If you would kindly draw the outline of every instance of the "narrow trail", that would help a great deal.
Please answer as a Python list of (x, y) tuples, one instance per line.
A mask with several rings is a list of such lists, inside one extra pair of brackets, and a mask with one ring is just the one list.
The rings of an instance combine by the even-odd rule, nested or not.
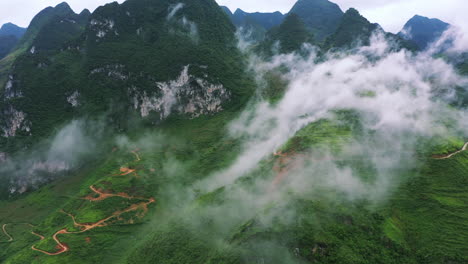
[(45, 237), (33, 231), (30, 233), (40, 238), (40, 240), (44, 240), (45, 238)]
[(13, 237), (7, 232), (6, 228), (8, 224), (4, 224), (2, 227), (3, 232), (9, 239), (9, 240), (5, 242), (10, 242), (14, 241)]
[(138, 153), (140, 150), (138, 149), (134, 150), (131, 152), (131, 153), (135, 155), (136, 159), (135, 161), (139, 162), (140, 160), (141, 162), (141, 159)]
[(5, 242), (13, 242), (14, 240), (13, 236), (8, 233), (6, 227), (9, 225), (27, 225), (31, 227), (31, 228), (35, 228), (34, 227), (32, 224), (28, 223), (6, 223), (8, 224), (3, 224), (2, 228), (3, 232), (9, 239), (9, 240)]
[(435, 159), (441, 160), (448, 159), (449, 159), (456, 155), (461, 153), (462, 152), (466, 151), (468, 148), (468, 142), (466, 142), (462, 148), (458, 151), (454, 152), (450, 154), (439, 156), (441, 155), (436, 155), (432, 157)]
[[(62, 254), (69, 251), (70, 247), (61, 241), (58, 237), (59, 235), (74, 234), (79, 234), (101, 227), (109, 226), (111, 224), (111, 220), (122, 221), (121, 216), (126, 213), (133, 212), (138, 212), (134, 215), (141, 219), (148, 213), (148, 206), (156, 201), (153, 197), (149, 198), (135, 196), (131, 196), (128, 194), (123, 192), (119, 193), (112, 193), (99, 189), (92, 185), (88, 188), (95, 194), (91, 194), (81, 199), (83, 199), (92, 202), (99, 202), (110, 198), (117, 197), (129, 200), (143, 200), (143, 202), (139, 202), (131, 205), (125, 209), (115, 211), (112, 215), (93, 223), (78, 223), (76, 220), (76, 216), (61, 210), (61, 212), (67, 215), (72, 219), (74, 226), (80, 229), (80, 231), (69, 231), (65, 228), (58, 231), (52, 236), (57, 245), (56, 247), (57, 251), (55, 252), (51, 252), (39, 249), (33, 245), (31, 249), (50, 256), (54, 256)], [(136, 173), (136, 169), (124, 168), (119, 169), (122, 173), (120, 176), (128, 175), (132, 173)], [(135, 155), (137, 161), (141, 161), (139, 154), (137, 153), (138, 149), (131, 152)], [(45, 239), (45, 237), (33, 232), (33, 234), (39, 237), (41, 241)], [(133, 225), (133, 218), (128, 223)], [(94, 196), (98, 194), (98, 198)]]

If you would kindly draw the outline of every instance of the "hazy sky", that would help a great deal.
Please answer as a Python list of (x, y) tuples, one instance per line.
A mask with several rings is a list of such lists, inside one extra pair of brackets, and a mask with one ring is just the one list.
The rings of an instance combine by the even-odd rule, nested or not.
[[(464, 19), (468, 13), (468, 0), (361, 0), (334, 0), (344, 11), (350, 7), (355, 7), (367, 18), (372, 22), (376, 22), (382, 25), (387, 31), (396, 32), (400, 30), (406, 21), (416, 14), (431, 17), (436, 17), (452, 24), (458, 25), (468, 29), (468, 19)], [(12, 22), (21, 26), (27, 26), (34, 15), (47, 6), (54, 6), (64, 0), (0, 0), (0, 24), (8, 22)], [(296, 0), (217, 0), (220, 5), (225, 5), (234, 11), (237, 7), (249, 12), (258, 11), (275, 11), (288, 12)], [(86, 7), (92, 11), (98, 6), (111, 1), (109, 0), (69, 0), (67, 1), (76, 12), (79, 12)], [(118, 2), (123, 2), (123, 0), (119, 0)]]

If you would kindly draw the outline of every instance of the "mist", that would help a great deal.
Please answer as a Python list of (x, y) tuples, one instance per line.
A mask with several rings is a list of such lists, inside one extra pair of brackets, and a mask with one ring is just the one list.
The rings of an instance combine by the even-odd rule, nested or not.
[[(436, 138), (467, 137), (468, 122), (466, 109), (457, 108), (450, 105), (456, 98), (456, 88), (468, 86), (467, 78), (460, 76), (452, 64), (428, 52), (414, 53), (405, 50), (395, 51), (393, 43), (388, 43), (383, 35), (376, 34), (372, 37), (371, 46), (357, 47), (351, 52), (334, 51), (319, 57), (316, 47), (304, 46), (309, 55), (291, 54), (279, 54), (268, 60), (249, 53), (248, 44), (242, 37), (240, 46), (250, 57), (250, 67), (257, 79), (259, 90), (264, 89), (266, 74), (272, 71), (281, 72), (281, 78), (288, 83), (284, 96), (277, 103), (271, 103), (258, 92), (258, 98), (250, 103), (237, 119), (230, 123), (227, 137), (241, 141), (241, 152), (231, 165), (206, 177), (190, 187), (175, 186), (167, 191), (167, 197), (171, 197), (179, 205), (185, 201), (192, 209), (193, 198), (213, 195), (222, 202), (206, 205), (189, 218), (183, 223), (195, 230), (215, 230), (219, 237), (218, 246), (222, 248), (231, 246), (221, 238), (252, 219), (257, 219), (266, 227), (276, 224), (290, 225), (295, 223), (299, 213), (293, 205), (296, 199), (327, 199), (334, 202), (359, 203), (364, 201), (372, 208), (388, 201), (395, 190), (417, 172), (424, 159), (426, 144)], [(360, 131), (352, 131), (350, 136), (338, 138), (338, 147), (324, 144), (298, 152), (282, 152), (285, 146), (301, 129), (326, 119), (339, 125), (350, 121), (340, 117), (340, 110), (357, 115)], [(181, 210), (182, 219), (187, 218), (186, 210)], [(270, 245), (282, 248), (273, 241), (269, 241)], [(363, 174), (362, 168), (369, 172)], [(280, 68), (288, 70), (275, 71)], [(286, 258), (290, 253), (284, 252)]]
[(0, 171), (2, 178), (2, 193), (6, 190), (10, 195), (21, 194), (36, 189), (44, 184), (56, 179), (69, 173), (83, 165), (83, 161), (96, 154), (98, 147), (98, 142), (101, 138), (103, 134), (103, 127), (100, 122), (78, 120), (74, 120), (61, 128), (49, 139), (44, 140), (26, 151), (17, 153), (10, 157), (5, 155)]
[[(238, 156), (227, 168), (216, 171), (191, 186), (172, 185), (160, 193), (171, 212), (178, 208), (169, 219), (195, 232), (196, 236), (206, 236), (217, 250), (231, 249), (238, 246), (231, 242), (233, 232), (253, 221), (258, 222), (266, 229), (281, 225), (294, 227), (301, 215), (294, 203), (298, 200), (325, 200), (331, 204), (345, 204), (349, 206), (365, 203), (370, 210), (389, 200), (400, 185), (417, 175), (422, 163), (431, 158), (426, 150), (434, 139), (460, 138), (466, 140), (468, 128), (468, 117), (466, 109), (452, 106), (457, 97), (456, 88), (468, 89), (468, 82), (450, 62), (429, 51), (414, 53), (404, 50), (397, 51), (392, 43), (388, 43), (383, 35), (375, 34), (368, 47), (357, 47), (351, 51), (333, 51), (320, 56), (317, 47), (304, 46), (306, 53), (278, 54), (267, 60), (250, 52), (248, 40), (239, 33), (239, 46), (250, 59), (250, 69), (256, 78), (259, 90), (256, 98), (252, 100), (240, 115), (228, 125), (227, 138), (241, 141), (241, 150)], [(355, 128), (347, 135), (323, 135), (326, 139), (324, 144), (320, 144), (298, 151), (285, 148), (299, 132), (311, 125), (319, 124), (325, 120), (339, 127), (355, 122)], [(284, 95), (279, 101), (273, 103), (262, 96), (268, 74), (273, 71), (288, 83)], [(295, 262), (291, 252), (273, 239), (269, 241), (255, 240), (256, 254), (277, 252), (288, 263)], [(171, 177), (190, 172), (190, 167), (183, 167), (181, 162), (176, 159), (167, 159), (164, 164), (173, 169), (163, 172)], [(163, 224), (157, 217), (155, 224), (157, 230), (174, 227), (167, 218)]]

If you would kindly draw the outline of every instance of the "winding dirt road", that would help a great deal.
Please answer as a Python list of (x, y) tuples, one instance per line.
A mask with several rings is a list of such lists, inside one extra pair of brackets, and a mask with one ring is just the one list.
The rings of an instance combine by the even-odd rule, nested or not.
[(467, 150), (468, 148), (468, 142), (466, 142), (462, 148), (461, 150), (454, 152), (453, 153), (441, 156), (433, 156), (434, 159), (442, 160), (447, 159), (449, 159), (456, 155), (461, 153), (462, 152)]
[[(58, 231), (52, 236), (57, 245), (56, 248), (59, 251), (53, 252), (46, 251), (37, 248), (33, 245), (31, 249), (50, 256), (54, 256), (62, 254), (70, 250), (69, 246), (60, 241), (58, 237), (59, 235), (72, 234), (78, 234), (86, 232), (96, 228), (108, 226), (113, 219), (122, 220), (120, 217), (125, 213), (141, 211), (141, 212), (136, 213), (136, 217), (142, 218), (147, 214), (149, 205), (157, 201), (153, 198), (148, 198), (132, 196), (126, 193), (112, 193), (99, 189), (92, 185), (88, 188), (94, 193), (82, 198), (91, 202), (99, 202), (110, 198), (117, 197), (129, 200), (143, 200), (143, 202), (136, 203), (123, 210), (116, 211), (111, 215), (94, 223), (78, 223), (75, 216), (70, 213), (67, 213), (62, 210), (61, 212), (71, 217), (75, 227), (79, 228), (81, 231), (69, 231), (65, 228)], [(134, 172), (136, 174), (136, 169), (122, 168), (119, 170), (123, 173), (119, 176), (124, 176)], [(138, 150), (131, 151), (135, 156), (137, 161), (141, 160), (137, 152)], [(33, 234), (39, 237), (44, 241), (45, 237), (33, 232)], [(133, 224), (133, 218), (128, 223)], [(94, 197), (97, 193), (98, 197)]]
[(44, 240), (45, 238), (45, 237), (39, 234), (34, 232), (33, 230), (31, 233), (32, 234), (40, 238), (40, 240)]
[[(66, 214), (71, 217), (75, 227), (78, 227), (82, 230), (78, 231), (69, 231), (66, 229), (62, 229), (56, 232), (52, 237), (57, 244), (58, 251), (54, 252), (50, 252), (43, 250), (37, 248), (33, 245), (31, 249), (45, 254), (50, 256), (54, 256), (59, 255), (66, 252), (70, 250), (68, 246), (59, 240), (58, 235), (71, 234), (80, 234), (99, 227), (104, 227), (109, 225), (108, 223), (111, 219), (118, 218), (122, 215), (126, 213), (141, 210), (144, 212), (136, 215), (137, 217), (142, 218), (147, 214), (148, 210), (148, 206), (157, 201), (153, 198), (148, 198), (146, 202), (142, 202), (134, 204), (127, 208), (123, 210), (114, 212), (111, 216), (98, 221), (94, 223), (78, 223), (75, 216), (69, 213), (62, 212)], [(102, 200), (112, 197), (121, 197), (127, 199), (142, 199), (139, 197), (132, 197), (125, 194), (123, 195), (111, 195), (101, 199)], [(44, 236), (34, 233), (37, 237), (38, 235), (44, 241)]]
[(89, 188), (90, 188), (94, 193), (99, 195), (98, 197), (94, 197), (91, 195), (84, 197), (83, 199), (94, 202), (97, 201), (101, 201), (105, 200), (109, 198), (115, 197), (119, 197), (130, 200), (133, 199), (144, 199), (146, 198), (134, 197), (127, 195), (129, 194), (123, 193), (119, 193), (115, 194), (111, 193), (107, 193), (98, 189), (91, 185)]
[[(5, 242), (13, 242), (14, 240), (13, 236), (8, 233), (6, 227), (9, 225), (26, 225), (32, 228), (34, 228), (34, 226), (32, 224), (28, 223), (6, 223), (8, 224), (3, 224), (2, 228), (3, 232), (9, 239), (9, 240)], [(33, 234), (34, 234), (34, 232), (30, 232)]]
[[(135, 211), (140, 209), (144, 212), (136, 215), (140, 218), (143, 218), (148, 211), (148, 205), (157, 201), (153, 198), (148, 198), (147, 202), (143, 202), (131, 205), (131, 206), (123, 210), (114, 212), (111, 216), (98, 221), (94, 223), (78, 223), (74, 215), (61, 211), (71, 217), (75, 227), (78, 227), (82, 230), (78, 231), (69, 231), (65, 228), (58, 231), (52, 237), (57, 244), (58, 251), (54, 252), (50, 252), (43, 250), (37, 248), (33, 245), (31, 249), (45, 254), (50, 256), (54, 256), (59, 255), (66, 252), (70, 250), (68, 246), (59, 240), (58, 235), (71, 234), (78, 234), (86, 232), (99, 227), (104, 227), (109, 225), (107, 222), (115, 218), (119, 218), (122, 214)], [(43, 236), (36, 234), (37, 236), (41, 237), (41, 240), (45, 239)]]
[[(40, 252), (50, 256), (54, 256), (59, 255), (68, 251), (69, 251), (69, 247), (61, 242), (58, 238), (57, 236), (60, 234), (67, 234), (69, 233), (66, 229), (62, 229), (54, 234), (53, 237), (54, 241), (57, 243), (57, 247), (59, 250), (59, 251), (51, 253), (40, 249), (38, 249), (33, 245), (31, 248), (32, 250)], [(44, 237), (39, 235), (41, 237), (44, 239)]]

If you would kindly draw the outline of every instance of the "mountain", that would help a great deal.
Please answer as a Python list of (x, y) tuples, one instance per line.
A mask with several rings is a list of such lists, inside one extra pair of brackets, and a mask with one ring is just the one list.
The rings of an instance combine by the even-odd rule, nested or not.
[(15, 46), (18, 42), (18, 40), (15, 36), (11, 35), (6, 35), (8, 36), (0, 36), (0, 59), (4, 58), (4, 57), (10, 53), (10, 52)]
[[(23, 37), (17, 44), (15, 55), (5, 63), (6, 67), (0, 70), (0, 75), (3, 89), (2, 94), (3, 99), (0, 103), (0, 111), (2, 115), (0, 119), (0, 128), (1, 132), (0, 145), (16, 140), (7, 140), (16, 136), (23, 139), (17, 141), (27, 144), (28, 140), (34, 141), (34, 138), (46, 135), (51, 130), (40, 128), (48, 126), (52, 127), (55, 122), (62, 122), (67, 114), (60, 116), (52, 112), (66, 112), (65, 105), (59, 98), (66, 96), (67, 81), (60, 83), (60, 78), (65, 78), (67, 66), (72, 67), (72, 63), (57, 60), (53, 57), (65, 49), (77, 48), (72, 42), (77, 40), (85, 30), (91, 12), (86, 10), (80, 14), (75, 14), (68, 4), (63, 3), (53, 7), (48, 7), (35, 16)], [(62, 76), (55, 79), (48, 79), (44, 77), (51, 74)], [(31, 131), (33, 124), (38, 125), (38, 131), (34, 131), (34, 137)]]
[(416, 15), (408, 21), (398, 35), (417, 44), (420, 49), (425, 49), (431, 43), (438, 39), (442, 34), (445, 31), (450, 27), (450, 24), (444, 22), (438, 19), (432, 19), (422, 16)]
[(258, 42), (264, 40), (267, 31), (274, 27), (280, 25), (284, 18), (284, 16), (282, 13), (278, 12), (270, 13), (262, 13), (258, 12), (252, 13), (248, 13), (238, 8), (233, 14), (227, 7), (221, 7), (226, 14), (228, 15), (232, 22), (238, 29), (242, 29), (244, 37), (253, 42)]
[(11, 23), (5, 23), (0, 29), (0, 36), (9, 36), (11, 35), (19, 39), (23, 36), (26, 30), (25, 28), (22, 28), (18, 26)]
[(288, 53), (300, 50), (300, 49), (304, 43), (314, 43), (314, 38), (312, 34), (306, 27), (303, 21), (294, 13), (290, 13), (292, 14), (287, 15), (283, 22), (279, 26), (272, 29), (267, 33), (267, 36), (263, 44), (261, 45), (264, 52), (271, 55), (271, 50), (277, 48), (277, 52), (282, 53)]
[(84, 31), (87, 23), (91, 15), (89, 11), (86, 10), (79, 14), (70, 13), (59, 16), (56, 16), (52, 18), (46, 23), (41, 27), (32, 43), (32, 47), (35, 51), (48, 50), (56, 50), (62, 48), (68, 42), (79, 37)]
[(372, 24), (355, 9), (353, 7), (346, 11), (346, 12), (341, 19), (338, 27), (336, 31), (332, 35), (327, 38), (325, 45), (329, 48), (341, 48), (350, 47), (357, 42), (362, 42), (363, 45), (368, 45), (370, 37), (375, 30), (382, 29), (378, 24)]
[(21, 142), (32, 142), (49, 134), (53, 127), (83, 113), (103, 114), (108, 113), (110, 108), (114, 109), (112, 122), (120, 129), (126, 129), (130, 119), (142, 119), (149, 123), (159, 123), (173, 115), (183, 115), (189, 118), (216, 113), (227, 107), (241, 104), (239, 98), (249, 93), (248, 86), (242, 84), (245, 80), (242, 68), (243, 63), (235, 41), (235, 29), (214, 0), (192, 1), (182, 1), (176, 6), (171, 1), (129, 0), (122, 4), (113, 3), (100, 7), (90, 16), (87, 10), (77, 15), (65, 4), (43, 10), (33, 20), (21, 44), (27, 52), (18, 57), (10, 69), (0, 107), (4, 113), (0, 120), (0, 127), (3, 131), (0, 143), (14, 142), (16, 137)]
[(322, 41), (327, 37), (332, 34), (338, 29), (343, 13), (338, 5), (327, 0), (298, 0), (292, 8), (289, 13), (294, 13), (298, 15), (304, 22), (310, 31), (313, 33), (317, 40)]
[(249, 24), (254, 23), (259, 25), (265, 29), (268, 30), (282, 23), (284, 16), (281, 12), (267, 13), (259, 13), (261, 12), (249, 13), (245, 12), (241, 9), (237, 9), (232, 16), (232, 20), (234, 24), (238, 27), (244, 26)]
[(64, 19), (70, 18), (76, 15), (67, 3), (63, 2), (54, 7), (48, 7), (37, 14), (32, 20), (19, 44), (18, 48), (25, 49), (29, 48), (41, 29), (50, 22), (54, 20), (55, 22), (60, 21)]
[[(91, 12), (84, 10), (77, 15), (66, 3), (40, 11), (18, 47), (0, 62), (0, 263), (45, 263), (90, 264), (97, 263), (154, 264), (204, 263), (209, 264), (334, 264), (339, 263), (418, 264), (468, 264), (468, 150), (466, 122), (467, 84), (450, 64), (457, 64), (461, 72), (468, 73), (467, 54), (433, 57), (426, 53), (396, 52), (409, 42), (380, 28), (352, 9), (341, 15), (336, 28), (326, 29), (326, 41), (317, 39), (305, 19), (295, 12), (288, 13), (279, 24), (261, 24), (247, 14), (243, 25), (264, 33), (264, 40), (247, 44), (240, 42), (229, 10), (218, 5), (215, 0), (128, 0), (106, 4)], [(382, 44), (366, 48), (374, 31), (396, 44), (392, 51)], [(303, 49), (304, 43), (314, 44), (314, 49)], [(309, 0), (304, 2), (314, 4), (330, 2)]]
[(0, 59), (4, 58), (6, 55), (10, 53), (17, 44), (19, 40), (24, 34), (26, 30), (26, 29), (17, 26), (11, 23), (8, 23), (3, 25), (0, 29)]
[(345, 49), (370, 45), (371, 34), (378, 33), (383, 35), (388, 42), (392, 44), (391, 50), (397, 50), (406, 49), (412, 51), (417, 51), (418, 47), (412, 42), (404, 39), (398, 35), (384, 31), (379, 24), (370, 22), (364, 17), (354, 8), (350, 8), (344, 15), (336, 32), (327, 38), (323, 46), (324, 49), (329, 49), (333, 48), (338, 49)]
[(220, 6), (223, 11), (230, 17), (228, 18), (231, 18), (233, 14), (229, 8), (225, 6)]

